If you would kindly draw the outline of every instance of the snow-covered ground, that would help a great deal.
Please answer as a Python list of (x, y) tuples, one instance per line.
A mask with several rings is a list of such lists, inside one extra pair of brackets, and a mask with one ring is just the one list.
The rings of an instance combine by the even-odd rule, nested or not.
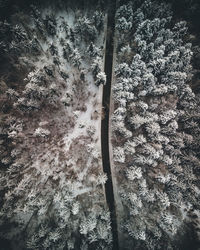
[[(29, 102), (28, 92), (32, 101), (38, 110), (30, 111), (28, 115), (20, 111), (23, 128), (20, 133), (21, 143), (15, 146), (22, 153), (15, 161), (15, 165), (22, 164), (19, 180), (5, 195), (5, 201), (2, 209), (6, 209), (10, 206), (7, 215), (17, 225), (15, 230), (4, 232), (3, 237), (11, 239), (18, 244), (21, 240), (30, 249), (64, 249), (66, 242), (68, 249), (81, 249), (85, 248), (95, 249), (100, 248), (109, 249), (112, 241), (109, 212), (106, 203), (104, 185), (107, 178), (103, 171), (101, 153), (101, 143), (100, 139), (102, 111), (101, 105), (102, 99), (102, 85), (95, 86), (95, 76), (92, 66), (97, 56), (101, 59), (98, 68), (103, 72), (106, 20), (106, 15), (94, 7), (80, 12), (78, 8), (71, 9), (65, 7), (61, 10), (55, 10), (52, 6), (39, 9), (33, 7), (33, 18), (26, 17), (30, 20), (25, 28), (36, 44), (37, 52), (32, 54), (23, 53), (19, 59), (20, 63), (25, 66), (27, 70), (25, 90), (19, 90), (19, 94), (22, 98), (16, 100), (15, 108), (22, 107), (24, 101)], [(93, 39), (93, 43), (81, 36), (77, 29), (83, 26), (77, 26), (79, 18), (98, 33), (98, 37)], [(48, 90), (50, 94), (38, 103), (33, 93), (35, 86), (43, 93)], [(98, 53), (90, 56), (88, 49), (91, 44)], [(14, 196), (18, 197), (13, 209), (11, 209), (10, 203)], [(104, 24), (100, 28), (94, 27), (97, 18)]]

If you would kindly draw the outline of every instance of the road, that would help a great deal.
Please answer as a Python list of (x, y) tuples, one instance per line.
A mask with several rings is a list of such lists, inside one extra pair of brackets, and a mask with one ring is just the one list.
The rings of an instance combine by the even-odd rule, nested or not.
[(113, 185), (111, 169), (110, 163), (109, 146), (109, 113), (110, 103), (111, 87), (112, 77), (113, 63), (114, 41), (115, 21), (116, 1), (109, 0), (108, 13), (107, 31), (106, 44), (105, 59), (104, 70), (107, 78), (106, 81), (106, 85), (104, 85), (103, 89), (102, 106), (104, 110), (104, 119), (102, 119), (101, 128), (101, 144), (102, 152), (103, 170), (107, 175), (108, 179), (105, 185), (106, 198), (107, 202), (111, 215), (111, 223), (113, 239), (113, 250), (119, 250), (118, 243), (118, 234), (116, 216), (115, 202), (114, 198)]

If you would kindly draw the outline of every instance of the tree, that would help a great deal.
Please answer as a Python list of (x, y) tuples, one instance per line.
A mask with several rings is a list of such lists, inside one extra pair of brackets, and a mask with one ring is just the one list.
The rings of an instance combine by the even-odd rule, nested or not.
[(101, 84), (105, 85), (106, 83), (106, 76), (104, 72), (99, 72), (96, 77), (97, 78), (95, 82), (96, 85), (99, 86)]
[(132, 27), (132, 22), (128, 22), (124, 17), (122, 17), (119, 19), (118, 20), (116, 27), (119, 33), (121, 31), (127, 31), (125, 30), (129, 31)]
[(46, 29), (48, 33), (48, 34), (53, 36), (56, 35), (56, 21), (54, 16), (52, 15), (46, 15), (46, 17), (44, 21)]
[(134, 181), (136, 179), (141, 179), (142, 177), (142, 172), (141, 167), (132, 167), (134, 166), (130, 167), (131, 168), (127, 169), (126, 173), (127, 177), (130, 181)]
[(40, 127), (36, 129), (34, 133), (34, 136), (39, 137), (48, 137), (50, 135), (50, 131), (46, 129), (40, 128)]
[(79, 70), (81, 63), (81, 56), (78, 50), (79, 49), (74, 49), (72, 52), (72, 53), (69, 57), (73, 65), (73, 66), (78, 67)]
[(81, 38), (85, 40), (86, 41), (94, 41), (97, 36), (97, 32), (96, 28), (92, 24), (91, 20), (90, 20), (85, 16), (83, 17), (82, 17), (78, 19), (76, 24), (75, 27), (75, 33), (81, 36)]
[[(170, 238), (165, 245), (179, 248), (178, 244), (174, 243), (178, 227), (186, 222), (179, 216), (175, 222), (173, 216), (170, 212), (172, 206), (176, 203), (176, 214), (181, 214), (179, 200), (184, 201), (185, 207), (190, 196), (189, 191), (186, 195), (186, 188), (189, 178), (196, 178), (190, 173), (184, 174), (183, 165), (186, 169), (188, 165), (182, 158), (182, 153), (196, 155), (192, 148), (186, 145), (193, 143), (192, 138), (180, 133), (184, 123), (187, 128), (187, 122), (180, 119), (187, 109), (188, 114), (195, 109), (195, 95), (189, 85), (192, 81), (192, 70), (191, 66), (192, 50), (191, 44), (186, 44), (185, 39), (187, 31), (186, 22), (182, 21), (174, 25), (174, 18), (172, 21), (172, 12), (169, 5), (157, 1), (146, 0), (148, 1), (134, 1), (118, 7), (116, 15), (116, 41), (115, 72), (112, 89), (114, 106), (111, 123), (112, 134), (111, 138), (114, 154), (115, 170), (121, 177), (116, 179), (119, 192), (122, 193), (121, 200), (125, 212), (121, 219), (125, 224), (123, 234), (126, 234), (129, 243), (128, 248), (145, 249), (163, 248), (163, 243), (166, 236)], [(162, 213), (170, 214), (168, 218), (170, 226), (159, 218)], [(122, 131), (126, 128), (132, 132), (131, 137), (124, 137)], [(193, 123), (188, 122), (188, 131), (198, 126)], [(157, 222), (162, 230), (153, 233), (152, 228), (156, 228)], [(149, 202), (152, 206), (151, 215), (146, 216), (149, 212)], [(190, 204), (197, 204), (195, 199), (190, 199)], [(158, 236), (155, 242), (154, 233)], [(119, 107), (124, 107), (121, 113)], [(181, 173), (181, 180), (178, 178)]]
[(104, 21), (104, 15), (103, 13), (99, 11), (95, 11), (93, 17), (92, 16), (92, 21), (94, 24), (97, 30), (100, 32), (100, 31), (103, 27)]

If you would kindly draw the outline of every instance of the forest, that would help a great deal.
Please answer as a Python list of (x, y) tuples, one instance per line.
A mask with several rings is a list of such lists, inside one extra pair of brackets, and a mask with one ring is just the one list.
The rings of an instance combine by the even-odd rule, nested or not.
[(181, 250), (200, 250), (200, 244), (200, 64), (200, 2), (196, 0), (81, 0), (77, 1), (53, 0), (0, 0), (0, 250)]

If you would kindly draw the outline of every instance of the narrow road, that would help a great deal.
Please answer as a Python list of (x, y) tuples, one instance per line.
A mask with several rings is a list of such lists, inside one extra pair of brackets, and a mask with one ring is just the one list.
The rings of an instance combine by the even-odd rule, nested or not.
[(112, 77), (113, 63), (114, 41), (115, 19), (116, 4), (116, 0), (109, 0), (108, 12), (107, 33), (106, 38), (106, 42), (105, 61), (104, 70), (107, 77), (106, 80), (106, 84), (103, 88), (103, 93), (102, 106), (104, 109), (104, 118), (101, 125), (101, 146), (102, 150), (103, 168), (104, 172), (108, 175), (108, 179), (105, 185), (106, 198), (107, 202), (111, 215), (111, 223), (113, 239), (113, 250), (118, 250), (118, 236), (116, 216), (115, 202), (114, 197), (112, 177), (111, 169), (110, 165), (109, 144), (109, 113), (110, 103), (111, 85)]

